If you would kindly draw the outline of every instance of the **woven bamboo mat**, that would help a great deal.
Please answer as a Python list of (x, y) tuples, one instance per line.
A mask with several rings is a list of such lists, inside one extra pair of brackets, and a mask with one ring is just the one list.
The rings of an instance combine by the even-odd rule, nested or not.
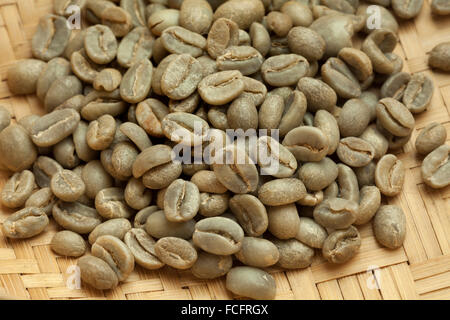
[[(405, 71), (416, 72), (425, 71), (434, 81), (436, 89), (430, 110), (416, 117), (417, 127), (410, 141), (399, 156), (407, 168), (404, 191), (398, 196), (387, 201), (392, 204), (401, 205), (407, 217), (407, 235), (403, 247), (393, 251), (382, 248), (375, 240), (370, 225), (363, 226), (360, 230), (363, 237), (363, 244), (359, 254), (350, 262), (342, 266), (332, 266), (318, 256), (310, 268), (285, 272), (275, 269), (269, 270), (277, 281), (277, 299), (450, 299), (450, 187), (440, 190), (432, 190), (422, 183), (420, 173), (421, 158), (416, 156), (413, 143), (420, 129), (433, 120), (444, 124), (450, 138), (450, 75), (429, 71), (427, 64), (427, 53), (439, 42), (450, 40), (450, 17), (432, 18), (429, 5), (432, 0), (427, 0), (421, 14), (413, 21), (402, 22), (400, 29), (400, 44), (395, 51), (406, 60)], [(49, 244), (58, 227), (53, 221), (44, 233), (28, 241), (12, 241), (3, 237), (0, 230), (0, 297), (27, 299), (231, 299), (231, 294), (225, 289), (224, 280), (204, 281), (195, 278), (187, 272), (178, 272), (169, 268), (156, 271), (146, 271), (138, 266), (125, 283), (114, 290), (102, 292), (83, 286), (79, 289), (73, 287), (74, 270), (70, 267), (76, 264), (76, 260), (57, 256), (51, 250)], [(17, 60), (31, 57), (30, 42), (40, 16), (52, 10), (52, 0), (0, 0), (0, 104), (9, 108), (16, 120), (31, 113), (43, 114), (43, 110), (37, 98), (32, 96), (12, 96), (5, 81), (7, 69)], [(6, 208), (0, 208), (0, 224), (12, 212)], [(0, 172), (0, 188), (8, 177), (7, 172)]]

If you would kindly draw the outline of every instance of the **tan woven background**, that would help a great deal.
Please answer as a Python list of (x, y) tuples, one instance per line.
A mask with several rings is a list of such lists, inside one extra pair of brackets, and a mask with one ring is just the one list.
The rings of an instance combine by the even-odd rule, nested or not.
[[(415, 153), (413, 143), (419, 130), (432, 120), (445, 124), (450, 138), (450, 74), (431, 72), (427, 66), (427, 54), (438, 42), (450, 41), (450, 17), (432, 18), (429, 6), (431, 0), (427, 0), (421, 14), (414, 21), (402, 22), (400, 30), (400, 44), (395, 51), (406, 59), (405, 70), (412, 72), (426, 71), (434, 81), (436, 89), (430, 110), (416, 117), (417, 127), (412, 138), (399, 156), (407, 168), (405, 187), (401, 195), (389, 200), (389, 203), (401, 205), (407, 217), (407, 235), (403, 248), (393, 251), (381, 248), (374, 239), (370, 225), (363, 226), (360, 230), (364, 238), (360, 253), (350, 262), (342, 266), (331, 266), (319, 256), (309, 269), (284, 272), (274, 269), (270, 270), (277, 281), (277, 299), (450, 299), (450, 187), (440, 190), (431, 190), (422, 183), (420, 173), (421, 159)], [(127, 281), (114, 290), (102, 292), (84, 286), (80, 289), (70, 289), (66, 284), (72, 273), (67, 270), (76, 260), (56, 256), (49, 247), (50, 240), (58, 228), (53, 221), (44, 233), (28, 241), (11, 241), (3, 237), (0, 230), (0, 297), (13, 297), (23, 299), (228, 299), (233, 297), (225, 288), (223, 279), (206, 282), (196, 279), (187, 272), (178, 272), (168, 268), (153, 272), (137, 267)], [(39, 101), (33, 96), (11, 96), (5, 80), (7, 70), (16, 60), (31, 57), (30, 42), (40, 16), (52, 10), (52, 0), (0, 0), (0, 103), (8, 108), (17, 119), (31, 113), (43, 114)], [(8, 209), (0, 208), (0, 223), (12, 212)], [(0, 172), (0, 188), (8, 177), (8, 172)], [(380, 268), (373, 271), (367, 271), (372, 268)]]

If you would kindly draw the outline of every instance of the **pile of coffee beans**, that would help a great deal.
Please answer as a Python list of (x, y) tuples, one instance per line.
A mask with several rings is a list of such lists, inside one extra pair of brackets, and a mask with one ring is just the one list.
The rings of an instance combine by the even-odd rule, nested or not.
[[(197, 278), (212, 279), (226, 275), (226, 287), (236, 296), (270, 300), (276, 296), (275, 280), (264, 268), (275, 266), (286, 269), (307, 268), (318, 253), (331, 263), (345, 264), (359, 252), (362, 240), (357, 226), (372, 222), (376, 240), (391, 250), (402, 246), (406, 229), (405, 215), (399, 206), (382, 205), (382, 197), (394, 197), (401, 192), (405, 177), (404, 164), (393, 154), (409, 141), (415, 126), (414, 116), (429, 108), (434, 89), (432, 80), (425, 73), (410, 74), (402, 72), (403, 60), (393, 52), (398, 42), (398, 18), (409, 19), (418, 15), (424, 1), (398, 0), (290, 0), (54, 0), (54, 14), (43, 15), (32, 41), (33, 58), (18, 62), (8, 71), (8, 85), (13, 94), (36, 94), (47, 112), (45, 116), (29, 115), (12, 124), (9, 112), (0, 106), (0, 164), (13, 173), (1, 192), (2, 205), (18, 210), (3, 222), (2, 235), (12, 239), (27, 239), (44, 231), (51, 216), (62, 229), (52, 238), (51, 247), (58, 255), (77, 257), (83, 282), (99, 289), (112, 289), (129, 276), (136, 264), (151, 271), (166, 266), (191, 271)], [(435, 188), (450, 184), (450, 150), (443, 127), (432, 123), (417, 137), (417, 151), (426, 156), (422, 169), (425, 183)], [(450, 44), (438, 45), (430, 54), (430, 66), (450, 71)], [(181, 153), (195, 160), (197, 147), (213, 147), (210, 161), (179, 162), (172, 155)], [(265, 129), (265, 133), (224, 144), (229, 128), (242, 133)], [(74, 5), (81, 8), (83, 29), (73, 30), (70, 23)], [(449, 0), (434, 0), (433, 13), (450, 14)], [(270, 163), (252, 155), (254, 149), (267, 151)], [(352, 39), (357, 33), (365, 39), (358, 49)], [(371, 13), (379, 13), (378, 27)]]

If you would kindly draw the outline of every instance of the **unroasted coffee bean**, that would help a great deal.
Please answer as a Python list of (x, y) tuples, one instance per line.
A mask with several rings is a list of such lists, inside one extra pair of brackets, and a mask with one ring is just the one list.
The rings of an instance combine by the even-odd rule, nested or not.
[(49, 223), (49, 219), (43, 210), (39, 208), (32, 207), (28, 207), (16, 212), (8, 217), (3, 223), (2, 228), (2, 232), (5, 237), (13, 239), (23, 239), (32, 237), (42, 232), (46, 227)]
[(93, 84), (94, 89), (98, 90), (99, 91), (103, 90), (106, 91), (111, 92), (118, 88), (120, 84), (122, 79), (122, 75), (121, 74), (118, 70), (110, 68), (106, 68), (99, 72), (95, 78)]
[(360, 138), (352, 137), (342, 138), (337, 149), (337, 154), (340, 160), (346, 164), (352, 167), (362, 167), (366, 165), (371, 162), (374, 157), (375, 151), (372, 145), (368, 142)]
[(199, 252), (197, 260), (191, 269), (192, 274), (196, 277), (202, 279), (213, 279), (226, 275), (232, 267), (233, 261), (232, 256), (225, 256), (215, 255), (205, 252)]
[(313, 22), (314, 18), (310, 9), (306, 2), (289, 1), (285, 2), (283, 1), (280, 11), (288, 15), (291, 19), (294, 26), (300, 26), (307, 27)]
[(164, 210), (167, 220), (174, 222), (178, 222), (187, 221), (193, 218), (198, 213), (200, 202), (200, 196), (199, 191), (196, 185), (190, 182), (178, 179), (170, 184), (165, 194), (164, 203)]
[(353, 170), (348, 166), (339, 162), (338, 167), (338, 177), (337, 181), (339, 186), (339, 193), (341, 198), (349, 200), (358, 203), (360, 198), (359, 189), (357, 178)]
[(78, 155), (76, 154), (75, 145), (73, 141), (73, 138), (69, 136), (57, 144), (53, 148), (53, 154), (57, 162), (61, 164), (64, 168), (71, 169), (75, 168), (80, 162)]
[(144, 185), (141, 180), (135, 178), (131, 178), (128, 182), (124, 192), (124, 197), (127, 204), (132, 208), (137, 210), (141, 210), (149, 205), (152, 199), (152, 194), (151, 190), (147, 189)]
[(311, 29), (299, 26), (293, 28), (289, 31), (288, 38), (288, 45), (291, 52), (300, 55), (304, 57), (309, 61), (313, 61), (320, 60), (324, 54), (326, 45), (324, 40), (318, 33)]
[(250, 236), (256, 237), (261, 235), (267, 230), (268, 224), (268, 217), (267, 213), (266, 208), (259, 199), (252, 195), (235, 195), (230, 199), (229, 204), (231, 210), (246, 234)]
[(174, 112), (176, 113), (171, 113), (166, 116), (161, 123), (163, 132), (165, 136), (173, 142), (180, 143), (184, 145), (193, 146), (203, 143), (209, 129), (209, 126), (207, 122), (199, 117), (193, 114), (182, 112)]
[(346, 99), (357, 98), (361, 95), (361, 88), (358, 80), (347, 65), (343, 61), (338, 58), (329, 58), (326, 63), (322, 65), (321, 70), (321, 74), (324, 82), (328, 84), (337, 94), (339, 96)]
[(96, 195), (95, 200), (95, 206), (100, 215), (107, 219), (122, 218), (129, 218), (132, 214), (132, 210), (127, 206), (125, 202), (123, 189), (115, 187), (111, 188), (107, 188), (102, 190)]
[(135, 160), (139, 153), (137, 149), (134, 146), (134, 145), (128, 142), (120, 142), (114, 146), (113, 151), (111, 155), (111, 162), (114, 172), (119, 176), (126, 178), (132, 176), (132, 170), (133, 164)]
[(5, 183), (1, 192), (1, 203), (5, 206), (9, 208), (17, 208), (23, 206), (32, 193), (35, 185), (35, 180), (34, 176), (32, 172), (28, 170), (24, 170), (24, 171), (16, 173)]
[(199, 105), (200, 101), (200, 97), (198, 93), (194, 91), (194, 93), (187, 97), (183, 99), (179, 100), (175, 100), (173, 99), (169, 100), (169, 108), (170, 112), (185, 112), (189, 113), (195, 111)]
[[(79, 79), (85, 82), (92, 84), (95, 80), (99, 74), (99, 65), (98, 65), (91, 61), (87, 55), (85, 50), (81, 48), (81, 50), (73, 52), (70, 58), (70, 65), (73, 72)], [(48, 62), (55, 60), (56, 58)]]
[(305, 268), (311, 265), (313, 258), (315, 253), (313, 249), (296, 239), (280, 240), (274, 238), (273, 243), (277, 246), (280, 256), (277, 265), (285, 269), (300, 269)]
[(65, 229), (73, 231), (80, 234), (85, 234), (89, 233), (98, 225), (102, 222), (102, 217), (98, 214), (96, 210), (92, 208), (82, 204), (78, 202), (65, 202), (59, 201), (52, 207), (52, 214), (56, 222)]
[(168, 52), (173, 53), (180, 54), (185, 53), (190, 55), (194, 57), (198, 57), (202, 55), (204, 49), (206, 49), (206, 39), (201, 35), (179, 26), (173, 26), (164, 30), (161, 35), (161, 41), (164, 47)]
[(195, 244), (203, 250), (212, 254), (225, 255), (233, 254), (239, 251), (241, 248), (244, 237), (244, 233), (241, 227), (235, 222), (233, 220), (221, 217), (209, 217), (211, 218), (206, 218), (196, 223), (194, 232), (192, 238)]
[(269, 232), (279, 239), (287, 239), (294, 238), (298, 231), (300, 221), (297, 210), (295, 204), (287, 204), (289, 205), (277, 206), (268, 208), (268, 228)]
[(363, 167), (358, 168), (354, 168), (355, 175), (356, 175), (359, 187), (363, 188), (362, 187), (370, 185), (375, 185), (375, 177), (376, 163), (373, 161), (367, 165)]
[(277, 263), (279, 257), (279, 253), (277, 247), (273, 243), (268, 240), (260, 238), (250, 237), (244, 237), (241, 249), (235, 255), (239, 261), (243, 263), (248, 266), (263, 268), (271, 266)]
[(443, 125), (436, 122), (432, 122), (425, 127), (419, 134), (415, 142), (416, 151), (423, 155), (427, 155), (434, 150), (445, 143), (447, 136), (446, 130)]
[(80, 116), (79, 113), (72, 109), (63, 109), (54, 111), (38, 119), (33, 125), (31, 133), (31, 137), (34, 143), (39, 146), (44, 147), (52, 146), (61, 141), (74, 132), (77, 127), (80, 120)]
[(174, 268), (182, 270), (188, 269), (194, 264), (197, 259), (197, 252), (193, 245), (187, 241), (183, 239), (172, 237), (166, 237), (157, 241), (154, 247), (155, 252), (158, 258), (164, 263)]
[(137, 105), (136, 112), (136, 116), (138, 123), (149, 135), (157, 137), (163, 137), (162, 125), (161, 123), (165, 116), (169, 113), (169, 109), (163, 103), (158, 100), (150, 98), (141, 102)]
[(101, 23), (106, 26), (110, 28), (113, 34), (117, 37), (122, 37), (126, 35), (131, 30), (133, 26), (132, 17), (130, 13), (119, 7), (115, 6), (111, 6), (104, 9), (101, 13)]
[(220, 215), (224, 213), (228, 208), (229, 194), (220, 194), (200, 193), (200, 198), (199, 213), (206, 217), (212, 217)]
[(203, 75), (200, 62), (199, 62), (189, 54), (180, 54), (169, 63), (162, 76), (161, 81), (161, 88), (163, 93), (171, 99), (180, 100), (185, 99), (195, 92), (199, 83), (202, 79)]
[(430, 53), (430, 54), (428, 62), (429, 66), (444, 71), (450, 72), (450, 64), (449, 60), (450, 54), (450, 42), (444, 42), (435, 46)]
[(202, 99), (206, 102), (212, 105), (222, 105), (230, 102), (243, 93), (245, 87), (242, 78), (242, 74), (238, 71), (223, 71), (212, 74), (202, 79), (198, 86), (198, 91)]
[(33, 165), (33, 171), (37, 185), (42, 188), (45, 187), (50, 187), (50, 183), (52, 176), (59, 172), (63, 170), (62, 166), (53, 159), (46, 156), (39, 156)]
[(411, 79), (411, 75), (406, 72), (400, 72), (393, 74), (388, 78), (386, 80), (381, 88), (381, 95), (383, 98), (387, 97), (391, 97), (398, 100), (402, 99), (405, 91), (408, 84)]
[(391, 53), (394, 49), (398, 41), (398, 38), (395, 33), (389, 30), (385, 29), (380, 29), (372, 31), (362, 44), (361, 50), (371, 59), (372, 63), (374, 72), (375, 71), (382, 74), (393, 74), (395, 67), (394, 61), (390, 59), (387, 53)]
[(119, 88), (111, 92), (103, 91), (98, 91), (94, 90), (88, 94), (85, 98), (83, 107), (81, 110), (81, 115), (85, 120), (92, 121), (97, 119), (101, 116), (107, 114), (112, 116), (116, 116), (123, 113), (127, 110), (127, 103), (122, 100)]
[(294, 54), (282, 54), (280, 55), (271, 57), (264, 61), (261, 67), (261, 72), (264, 79), (268, 84), (276, 87), (296, 85), (300, 78), (304, 77), (307, 73), (309, 69), (309, 63), (304, 57)]
[(46, 187), (39, 190), (35, 192), (29, 197), (25, 203), (25, 207), (36, 207), (42, 209), (48, 216), (52, 213), (52, 209), (57, 199), (52, 193), (50, 188)]
[(152, 50), (154, 39), (148, 28), (144, 27), (136, 27), (123, 38), (119, 45), (117, 53), (117, 60), (121, 66), (128, 68), (135, 64), (143, 59), (149, 59), (152, 54)]
[(385, 136), (376, 128), (376, 125), (370, 125), (370, 126), (366, 128), (364, 132), (360, 135), (360, 138), (370, 143), (372, 146), (374, 150), (374, 159), (378, 159), (385, 155), (387, 152), (389, 145), (389, 143)]
[(297, 162), (295, 158), (289, 150), (279, 143), (274, 139), (268, 136), (265, 136), (258, 139), (257, 143), (258, 151), (258, 163), (262, 170), (265, 174), (269, 174), (277, 178), (287, 178), (293, 175), (297, 168)]
[(328, 151), (328, 155), (333, 154), (336, 150), (339, 144), (340, 138), (340, 132), (337, 120), (331, 113), (325, 110), (318, 110), (315, 115), (314, 118), (313, 126), (321, 130), (327, 137), (329, 142)]
[(109, 188), (113, 186), (113, 181), (112, 177), (108, 174), (102, 165), (100, 161), (94, 160), (89, 162), (83, 167), (82, 174), (82, 178), (85, 184), (86, 188), (86, 194), (89, 198), (94, 199), (99, 192), (104, 189)]
[(200, 34), (206, 34), (209, 30), (213, 20), (213, 11), (208, 1), (202, 0), (188, 0), (182, 2), (180, 9), (180, 13), (179, 22), (181, 26), (193, 32)]
[(304, 183), (307, 189), (311, 191), (318, 191), (323, 189), (327, 187), (334, 181), (335, 181), (338, 175), (338, 168), (334, 161), (327, 157), (318, 162), (309, 162), (304, 164), (299, 170), (299, 176), (300, 180)]
[(322, 160), (328, 152), (328, 139), (320, 129), (312, 127), (303, 126), (294, 129), (288, 132), (284, 139), (282, 144), (295, 156), (297, 160), (306, 162)]
[(33, 55), (37, 58), (44, 61), (48, 61), (58, 56), (62, 55), (71, 35), (71, 30), (65, 18), (51, 14), (47, 14), (40, 19), (37, 30), (32, 39), (31, 48)]
[(72, 171), (68, 170), (63, 170), (54, 174), (51, 179), (50, 184), (51, 189), (54, 195), (60, 199), (67, 202), (73, 202), (77, 200), (84, 194), (85, 190), (85, 185), (81, 177), (76, 174)]
[(280, 95), (272, 93), (273, 94), (268, 95), (261, 107), (259, 113), (259, 129), (268, 129), (268, 134), (273, 129), (279, 129), (279, 136), (285, 136), (288, 132), (302, 124), (303, 118), (306, 111), (307, 102), (304, 94), (297, 90), (288, 93), (288, 95), (285, 100)]
[(147, 96), (151, 88), (153, 69), (152, 63), (147, 59), (143, 59), (131, 66), (124, 75), (122, 81), (120, 85), (120, 95), (122, 99), (130, 103), (137, 103), (143, 101)]
[(152, 33), (157, 36), (160, 36), (164, 30), (172, 26), (177, 26), (179, 23), (179, 14), (180, 14), (179, 10), (171, 9), (165, 9), (153, 13), (148, 20), (148, 26)]
[(253, 74), (259, 70), (263, 62), (263, 58), (261, 54), (254, 48), (250, 46), (232, 46), (225, 49), (221, 55), (217, 57), (217, 65), (218, 69), (222, 71), (227, 70), (238, 70), (244, 75), (249, 75)]
[(45, 69), (46, 65), (45, 62), (35, 59), (26, 59), (19, 62), (18, 61), (15, 65), (8, 69), (7, 77), (8, 81), (8, 87), (10, 91), (14, 94), (32, 94), (36, 92), (37, 83), (41, 73)]
[[(223, 160), (217, 157), (217, 161), (212, 166), (218, 180), (229, 190), (235, 193), (241, 194), (255, 191), (258, 185), (259, 176), (256, 166), (248, 156), (244, 150), (238, 147), (230, 146), (221, 150), (224, 156)], [(243, 158), (243, 163), (240, 163), (240, 157)]]
[(103, 235), (96, 240), (91, 249), (92, 255), (99, 258), (103, 260), (113, 269), (117, 276), (120, 282), (121, 281), (125, 280), (133, 270), (135, 265), (134, 261), (134, 257), (130, 250), (124, 242), (118, 238), (108, 235)]
[(173, 237), (178, 237), (184, 239), (189, 239), (192, 237), (195, 227), (196, 222), (192, 219), (188, 221), (184, 222), (171, 222), (167, 220), (163, 210), (159, 210), (149, 215), (145, 224), (145, 231), (150, 235), (156, 238)]
[(350, 226), (356, 219), (359, 210), (358, 203), (350, 200), (338, 198), (329, 198), (331, 199), (326, 199), (314, 209), (314, 219), (321, 225), (326, 228), (339, 229), (344, 229)]
[(160, 189), (167, 186), (181, 174), (181, 164), (172, 162), (172, 149), (165, 145), (155, 145), (146, 149), (138, 155), (133, 164), (132, 171), (134, 177), (137, 178), (144, 176), (144, 180), (143, 183), (148, 187), (155, 187), (155, 189)]
[(376, 214), (373, 222), (373, 226), (375, 237), (379, 243), (388, 248), (393, 249), (401, 247), (405, 238), (406, 230), (406, 218), (401, 208), (397, 206), (393, 205), (384, 205), (379, 208)]
[(450, 145), (442, 145), (427, 155), (423, 161), (421, 169), (422, 177), (425, 183), (429, 186), (433, 188), (444, 188), (450, 184)]
[(125, 235), (124, 241), (134, 256), (135, 262), (144, 268), (150, 270), (155, 270), (163, 267), (164, 263), (157, 256), (155, 250), (155, 242), (153, 238), (147, 234), (144, 230), (135, 228), (128, 231)]
[(326, 45), (325, 57), (333, 57), (337, 56), (340, 50), (345, 47), (352, 47), (352, 39), (354, 32), (354, 27), (353, 22), (351, 16), (349, 16), (338, 14), (340, 15), (326, 15), (319, 18), (313, 22), (310, 26), (310, 28), (320, 34), (325, 41)]
[(360, 196), (359, 209), (357, 217), (354, 223), (356, 225), (361, 225), (366, 223), (370, 221), (377, 211), (380, 206), (381, 200), (381, 196), (380, 192), (378, 188), (374, 186), (364, 186), (360, 191)]
[(300, 222), (297, 234), (296, 234), (295, 238), (305, 244), (313, 248), (322, 248), (324, 242), (328, 235), (325, 229), (312, 219), (307, 217), (300, 217)]
[(258, 197), (264, 205), (275, 206), (279, 206), (288, 204), (293, 203), (303, 198), (306, 194), (306, 190), (304, 185), (302, 181), (298, 179), (294, 178), (284, 178), (270, 181), (262, 185), (258, 192)]
[(434, 14), (441, 15), (449, 15), (450, 13), (450, 2), (449, 4), (448, 0), (433, 0), (431, 4), (431, 10)]
[(391, 154), (387, 154), (380, 159), (377, 165), (375, 173), (375, 181), (377, 186), (380, 190), (383, 195), (390, 196), (394, 196), (400, 193), (403, 187), (405, 176), (405, 169), (403, 164), (401, 160), (397, 159), (395, 155)]
[(195, 184), (198, 188), (200, 192), (204, 192), (222, 194), (226, 192), (227, 188), (220, 183), (213, 171), (207, 170), (201, 170), (194, 174), (191, 178), (191, 182)]
[(262, 56), (266, 56), (268, 54), (271, 47), (271, 39), (269, 33), (265, 27), (260, 23), (254, 21), (250, 27), (250, 34), (252, 46), (260, 52)]
[(267, 93), (267, 89), (265, 85), (261, 82), (252, 78), (247, 77), (243, 77), (242, 79), (244, 83), (244, 90), (240, 97), (247, 97), (251, 99), (252, 99), (256, 106), (260, 106), (264, 101), (266, 97)]
[[(225, 49), (231, 46), (237, 46), (239, 43), (239, 27), (234, 21), (224, 18), (218, 18), (212, 25), (209, 31), (207, 39), (207, 50), (209, 55), (214, 59), (223, 54)], [(254, 47), (258, 49), (255, 45)]]
[(119, 128), (122, 134), (123, 134), (131, 140), (141, 151), (153, 145), (143, 128), (136, 124), (131, 122), (126, 122), (122, 124), (121, 124)]
[(308, 111), (313, 112), (323, 109), (331, 112), (335, 106), (337, 101), (337, 96), (335, 91), (331, 87), (321, 80), (309, 77), (305, 77), (300, 79), (297, 85), (298, 90), (304, 93), (308, 103)]
[(146, 3), (142, 0), (123, 0), (121, 1), (120, 2), (120, 6), (128, 12), (131, 16), (132, 21), (134, 26), (145, 26), (146, 24), (146, 18), (145, 9)]
[(422, 9), (423, 4), (423, 0), (416, 0), (412, 1), (406, 0), (392, 0), (392, 8), (395, 14), (398, 16), (403, 19), (410, 19), (415, 17), (419, 14), (421, 9)]
[(263, 300), (274, 299), (276, 292), (276, 286), (274, 278), (268, 273), (258, 268), (243, 266), (239, 266), (231, 269), (228, 273), (226, 279), (226, 288), (238, 296), (242, 296), (254, 299)]
[(214, 20), (221, 18), (227, 18), (232, 20), (238, 24), (239, 28), (244, 30), (248, 29), (251, 24), (256, 21), (258, 22), (261, 21), (264, 15), (264, 6), (261, 1), (249, 0), (237, 1), (239, 0), (233, 0), (233, 1), (222, 3), (215, 11), (214, 16)]
[(106, 235), (110, 235), (123, 240), (126, 233), (132, 228), (131, 224), (128, 219), (120, 218), (108, 220), (96, 226), (89, 235), (88, 239), (90, 244), (93, 245), (99, 237)]
[(18, 172), (30, 167), (36, 159), (37, 155), (37, 150), (30, 137), (28, 132), (21, 125), (15, 124), (11, 124), (0, 132), (0, 162), (8, 169), (14, 172)]
[(344, 48), (339, 52), (338, 56), (341, 60), (345, 62), (355, 76), (359, 81), (363, 83), (369, 80), (373, 75), (373, 69), (371, 61), (369, 57), (365, 53), (360, 50), (352, 48)]
[(424, 111), (429, 105), (431, 101), (433, 94), (434, 89), (434, 85), (432, 81), (429, 77), (422, 73), (417, 73), (412, 76), (405, 90), (403, 97), (403, 102), (408, 109), (413, 113), (419, 113)]
[(65, 230), (59, 232), (54, 235), (51, 241), (50, 246), (53, 251), (59, 255), (63, 256), (72, 257), (79, 257), (83, 255), (86, 251), (87, 247), (84, 239), (78, 234), (71, 231)]
[(356, 137), (361, 135), (368, 125), (370, 121), (370, 114), (368, 106), (362, 100), (358, 99), (349, 99), (344, 105), (341, 110), (339, 115), (338, 122), (340, 133), (342, 137)]
[(116, 129), (116, 123), (114, 118), (110, 115), (106, 114), (91, 122), (90, 122), (86, 136), (86, 141), (90, 148), (94, 150), (103, 150), (109, 147), (112, 142), (113, 141)]
[(149, 206), (142, 209), (135, 215), (134, 220), (133, 227), (136, 228), (143, 229), (145, 228), (145, 224), (149, 216), (153, 213), (159, 210), (159, 208), (158, 207), (153, 205), (154, 206)]
[(410, 111), (400, 102), (392, 98), (385, 98), (380, 100), (377, 106), (377, 118), (380, 123), (382, 127), (392, 134), (397, 136), (402, 137), (409, 135), (414, 127), (415, 121)]
[(330, 234), (325, 241), (322, 249), (322, 253), (325, 258), (330, 262), (339, 264), (344, 263), (348, 261), (354, 257), (358, 252), (361, 245), (361, 239), (360, 235), (358, 231), (354, 226), (350, 226), (350, 228), (343, 230), (338, 230)]
[(86, 53), (93, 62), (100, 64), (108, 64), (116, 57), (118, 46), (115, 36), (109, 27), (102, 25), (97, 24), (88, 28), (86, 31), (85, 40), (84, 39)]
[(227, 110), (227, 122), (229, 127), (236, 130), (241, 129), (245, 131), (258, 128), (258, 112), (254, 103), (253, 100), (247, 97), (239, 98), (234, 100)]
[(112, 268), (103, 260), (93, 256), (86, 255), (79, 259), (77, 264), (80, 269), (80, 275), (82, 280), (86, 283), (97, 289), (102, 290), (112, 289), (117, 286), (119, 280), (116, 274)]
[(82, 90), (82, 86), (81, 82), (77, 77), (73, 76), (65, 76), (55, 80), (51, 85), (48, 90), (44, 100), (45, 108), (47, 112), (51, 112), (58, 106), (74, 96), (81, 94)]

